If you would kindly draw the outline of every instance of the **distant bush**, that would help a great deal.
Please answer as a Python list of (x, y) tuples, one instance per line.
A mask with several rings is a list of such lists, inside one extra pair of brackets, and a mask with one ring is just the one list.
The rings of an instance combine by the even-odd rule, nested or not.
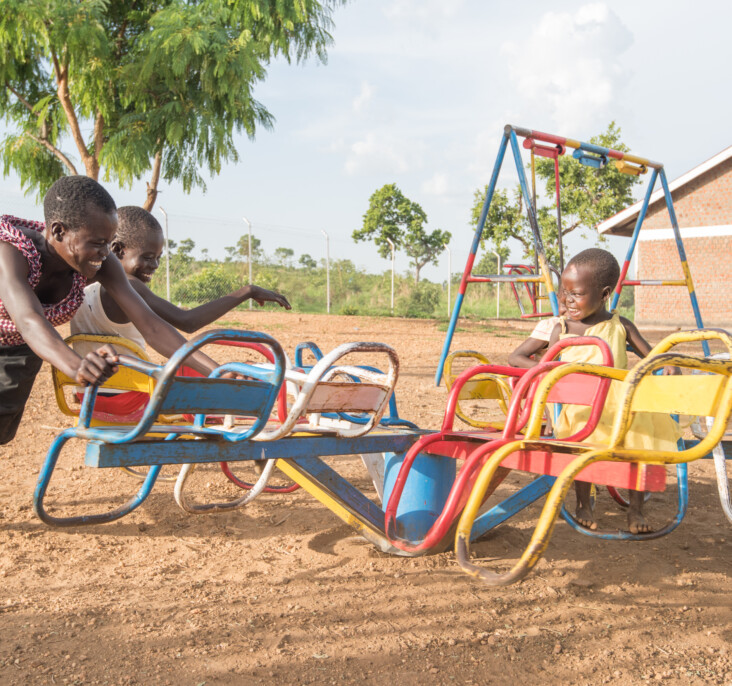
[[(436, 317), (445, 318), (448, 313), (446, 284), (441, 285), (422, 280), (417, 286), (411, 276), (396, 274), (394, 281), (394, 312), (391, 308), (391, 273), (371, 274), (357, 268), (350, 260), (332, 260), (330, 274), (331, 298), (331, 312), (345, 315), (376, 316)], [(248, 283), (248, 265), (240, 261), (195, 260), (187, 253), (174, 255), (170, 264), (171, 300), (186, 307), (192, 307), (220, 297)], [(262, 287), (280, 292), (287, 297), (295, 311), (306, 313), (326, 313), (326, 270), (322, 264), (314, 267), (307, 259), (302, 267), (284, 266), (261, 260), (253, 264), (253, 283)], [(492, 284), (475, 284), (465, 292), (460, 317), (479, 319), (496, 317), (496, 286)], [(502, 318), (519, 316), (520, 312), (508, 283), (502, 285), (500, 313)], [(156, 294), (166, 298), (166, 271), (164, 263), (154, 276), (150, 286)], [(625, 288), (619, 308), (622, 314), (632, 313), (633, 289)], [(454, 304), (461, 277), (455, 273), (452, 280), (451, 309)], [(519, 289), (525, 309), (530, 307), (524, 291)], [(269, 304), (267, 309), (278, 310), (277, 305)], [(541, 307), (548, 307), (545, 300)]]
[(257, 270), (256, 277), (253, 282), (258, 286), (270, 290), (278, 291), (280, 280), (277, 273), (273, 271), (264, 269)]
[(399, 313), (406, 317), (417, 318), (425, 318), (434, 316), (435, 309), (440, 300), (442, 293), (442, 289), (439, 285), (426, 281), (422, 281), (411, 290), (407, 296), (400, 299)]
[(626, 287), (622, 289), (617, 308), (618, 312), (622, 315), (630, 319), (634, 319), (635, 297), (635, 288), (631, 287)]
[(215, 299), (238, 288), (241, 284), (237, 276), (218, 263), (204, 267), (199, 271), (177, 282), (171, 291), (172, 300), (178, 302), (204, 302)]

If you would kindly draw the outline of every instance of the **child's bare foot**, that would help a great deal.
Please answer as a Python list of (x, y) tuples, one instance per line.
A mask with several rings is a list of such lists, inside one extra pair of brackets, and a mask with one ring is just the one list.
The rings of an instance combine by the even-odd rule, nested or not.
[(598, 526), (595, 520), (593, 511), (591, 494), (592, 484), (587, 482), (575, 481), (575, 489), (577, 500), (577, 507), (575, 517), (579, 524), (584, 527), (591, 530), (596, 530)]
[(628, 522), (629, 531), (634, 534), (645, 533), (650, 533), (653, 529), (646, 520), (643, 514), (644, 493), (640, 491), (630, 490), (629, 495)]
[(591, 530), (596, 530), (598, 527), (596, 520), (595, 522), (593, 511), (588, 507), (582, 506), (578, 504), (578, 506), (575, 515), (577, 522), (584, 527)]
[(645, 533), (649, 533), (654, 530), (646, 520), (642, 512), (634, 509), (628, 509), (628, 523), (629, 531), (634, 534)]

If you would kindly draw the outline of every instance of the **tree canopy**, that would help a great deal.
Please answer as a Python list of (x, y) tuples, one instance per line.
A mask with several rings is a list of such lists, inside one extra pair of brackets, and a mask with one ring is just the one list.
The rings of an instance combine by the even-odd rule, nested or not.
[[(601, 169), (582, 165), (569, 154), (559, 157), (560, 186), (561, 232), (563, 237), (577, 229), (589, 229), (633, 203), (632, 187), (640, 181), (639, 177), (621, 173), (611, 163)], [(524, 258), (534, 258), (534, 243), (520, 187), (517, 185), (511, 192), (496, 188), (487, 218), (482, 240), (500, 250), (505, 249), (507, 241), (512, 238), (522, 245)], [(558, 264), (558, 238), (555, 204), (554, 160), (536, 157), (535, 162), (537, 178), (544, 182), (544, 196), (551, 200), (549, 205), (538, 205), (537, 218), (549, 261)], [(630, 150), (621, 140), (621, 129), (612, 121), (605, 132), (591, 138), (589, 142), (623, 152)], [(475, 191), (472, 212), (472, 224), (477, 227), (488, 186)]]
[(146, 210), (153, 208), (160, 180), (182, 183), (185, 192), (205, 187), (201, 169), (216, 175), (224, 162), (239, 160), (233, 137), (242, 132), (253, 138), (257, 127), (270, 128), (275, 120), (269, 111), (252, 97), (253, 87), (265, 78), (267, 65), (277, 56), (300, 62), (313, 54), (323, 62), (332, 40), (329, 32), (333, 9), (347, 0), (300, 0), (291, 3), (260, 0), (4, 0), (0, 31), (0, 116), (12, 131), (1, 142), (4, 175), (16, 171), (26, 192), (35, 191), (40, 197), (60, 175), (81, 173), (128, 186), (147, 174)]
[(352, 238), (356, 241), (374, 240), (380, 255), (385, 258), (390, 255), (391, 248), (388, 239), (393, 242), (395, 250), (403, 250), (411, 259), (411, 263), (415, 270), (415, 280), (418, 284), (421, 268), (435, 260), (438, 255), (443, 252), (451, 237), (449, 232), (436, 229), (429, 234), (424, 227), (427, 222), (427, 215), (419, 204), (407, 198), (395, 184), (386, 184), (371, 195), (369, 202), (369, 207), (363, 218), (362, 228), (353, 231)]

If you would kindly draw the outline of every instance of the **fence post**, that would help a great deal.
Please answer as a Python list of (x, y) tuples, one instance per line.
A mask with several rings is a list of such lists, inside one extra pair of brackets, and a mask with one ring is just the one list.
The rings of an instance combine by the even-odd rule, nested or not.
[(395, 258), (395, 245), (391, 239), (387, 237), (386, 239), (390, 246), (391, 252), (391, 316), (394, 312), (394, 280)]
[[(251, 222), (245, 217), (243, 217), (244, 222), (246, 222), (248, 226), (248, 277), (249, 285), (252, 285), (252, 243)], [(251, 310), (253, 307), (252, 299), (250, 297), (249, 302), (249, 309)]]
[[(497, 308), (496, 315), (496, 319), (500, 319), (500, 282), (496, 282), (496, 304)], [(497, 258), (497, 274), (501, 274), (501, 257), (498, 252), (492, 251)]]
[(321, 229), (322, 234), (325, 236), (326, 240), (326, 297), (327, 313), (330, 314), (330, 306), (331, 302), (330, 293), (330, 281), (329, 274), (330, 270), (329, 263), (329, 236), (327, 232)]
[(446, 246), (448, 257), (448, 269), (447, 292), (447, 315), (449, 319), (451, 312), (451, 252), (450, 247)]
[(170, 302), (170, 252), (168, 228), (168, 218), (167, 214), (163, 208), (159, 205), (159, 209), (164, 216), (165, 234), (165, 244), (166, 266), (166, 299)]

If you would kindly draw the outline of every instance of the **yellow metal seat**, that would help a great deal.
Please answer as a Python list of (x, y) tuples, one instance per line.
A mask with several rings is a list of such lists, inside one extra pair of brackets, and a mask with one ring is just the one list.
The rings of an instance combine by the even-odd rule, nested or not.
[[(100, 389), (128, 392), (133, 391), (151, 395), (156, 384), (152, 377), (127, 367), (120, 366), (117, 372), (102, 385)], [(66, 416), (76, 417), (78, 422), (80, 407), (76, 394), (80, 388), (78, 382), (54, 367), (51, 368), (54, 391), (59, 410)], [(106, 344), (112, 345), (117, 352), (130, 354), (145, 361), (150, 361), (144, 349), (131, 340), (119, 336), (81, 333), (67, 337), (64, 342), (73, 347), (73, 343), (91, 343), (99, 347)], [(142, 413), (142, 409), (132, 415), (120, 415), (107, 412), (101, 413), (95, 412), (90, 423), (91, 427), (116, 425), (125, 426), (137, 424)], [(146, 473), (127, 467), (122, 467), (123, 471), (138, 478), (144, 478)], [(168, 416), (160, 419), (168, 423), (178, 423), (181, 417)], [(160, 480), (173, 481), (175, 477), (164, 476)]]
[[(706, 340), (720, 340), (732, 353), (732, 336), (723, 330), (698, 330), (673, 334), (656, 346), (647, 357), (629, 371), (582, 363), (567, 363), (548, 373), (537, 390), (525, 438), (508, 444), (497, 450), (482, 468), (459, 523), (455, 543), (458, 562), (463, 570), (492, 586), (506, 585), (522, 579), (538, 562), (547, 546), (563, 502), (575, 478), (587, 467), (597, 462), (635, 463), (642, 467), (646, 465), (676, 465), (695, 461), (709, 454), (721, 441), (732, 411), (732, 361), (703, 358), (668, 352), (675, 345)], [(473, 523), (494, 475), (505, 459), (518, 451), (528, 449), (559, 453), (565, 460), (567, 454), (576, 456), (560, 473), (550, 491), (530, 542), (520, 559), (508, 572), (501, 574), (489, 571), (470, 562), (470, 536)], [(568, 374), (577, 372), (623, 382), (620, 409), (615, 417), (608, 445), (570, 443), (540, 438), (541, 421), (551, 386)], [(636, 412), (715, 417), (707, 435), (699, 442), (679, 451), (629, 449), (624, 446), (624, 440)], [(662, 376), (653, 375), (654, 371), (666, 366), (676, 366), (704, 373)], [(673, 526), (658, 532), (632, 535), (635, 539), (652, 538), (671, 530)]]
[[(80, 406), (76, 399), (76, 393), (79, 387), (79, 383), (53, 366), (51, 369), (55, 395), (59, 409), (65, 415), (79, 418)], [(122, 367), (99, 388), (118, 391), (135, 391), (150, 394), (154, 391), (154, 380), (148, 376), (130, 368)], [(131, 340), (118, 336), (90, 334), (76, 334), (66, 338), (65, 342), (70, 346), (82, 342), (101, 345), (110, 344), (119, 352), (131, 354), (145, 361), (150, 361), (144, 350)], [(125, 425), (136, 424), (138, 420), (122, 416), (115, 418), (111, 416), (107, 420), (92, 419), (91, 426), (95, 426), (115, 424)], [(74, 403), (79, 407), (71, 407)]]
[[(502, 430), (505, 422), (481, 420), (471, 416), (465, 408), (461, 406), (461, 402), (480, 400), (495, 400), (504, 415), (508, 412), (508, 406), (512, 391), (508, 378), (497, 374), (483, 373), (474, 376), (463, 386), (456, 405), (455, 414), (468, 425), (476, 428)], [(457, 378), (464, 370), (453, 372), (453, 366), (456, 360), (467, 359), (475, 360), (474, 366), (491, 364), (489, 360), (482, 354), (476, 351), (465, 350), (453, 352), (446, 358), (444, 368), (444, 376), (448, 394)]]

